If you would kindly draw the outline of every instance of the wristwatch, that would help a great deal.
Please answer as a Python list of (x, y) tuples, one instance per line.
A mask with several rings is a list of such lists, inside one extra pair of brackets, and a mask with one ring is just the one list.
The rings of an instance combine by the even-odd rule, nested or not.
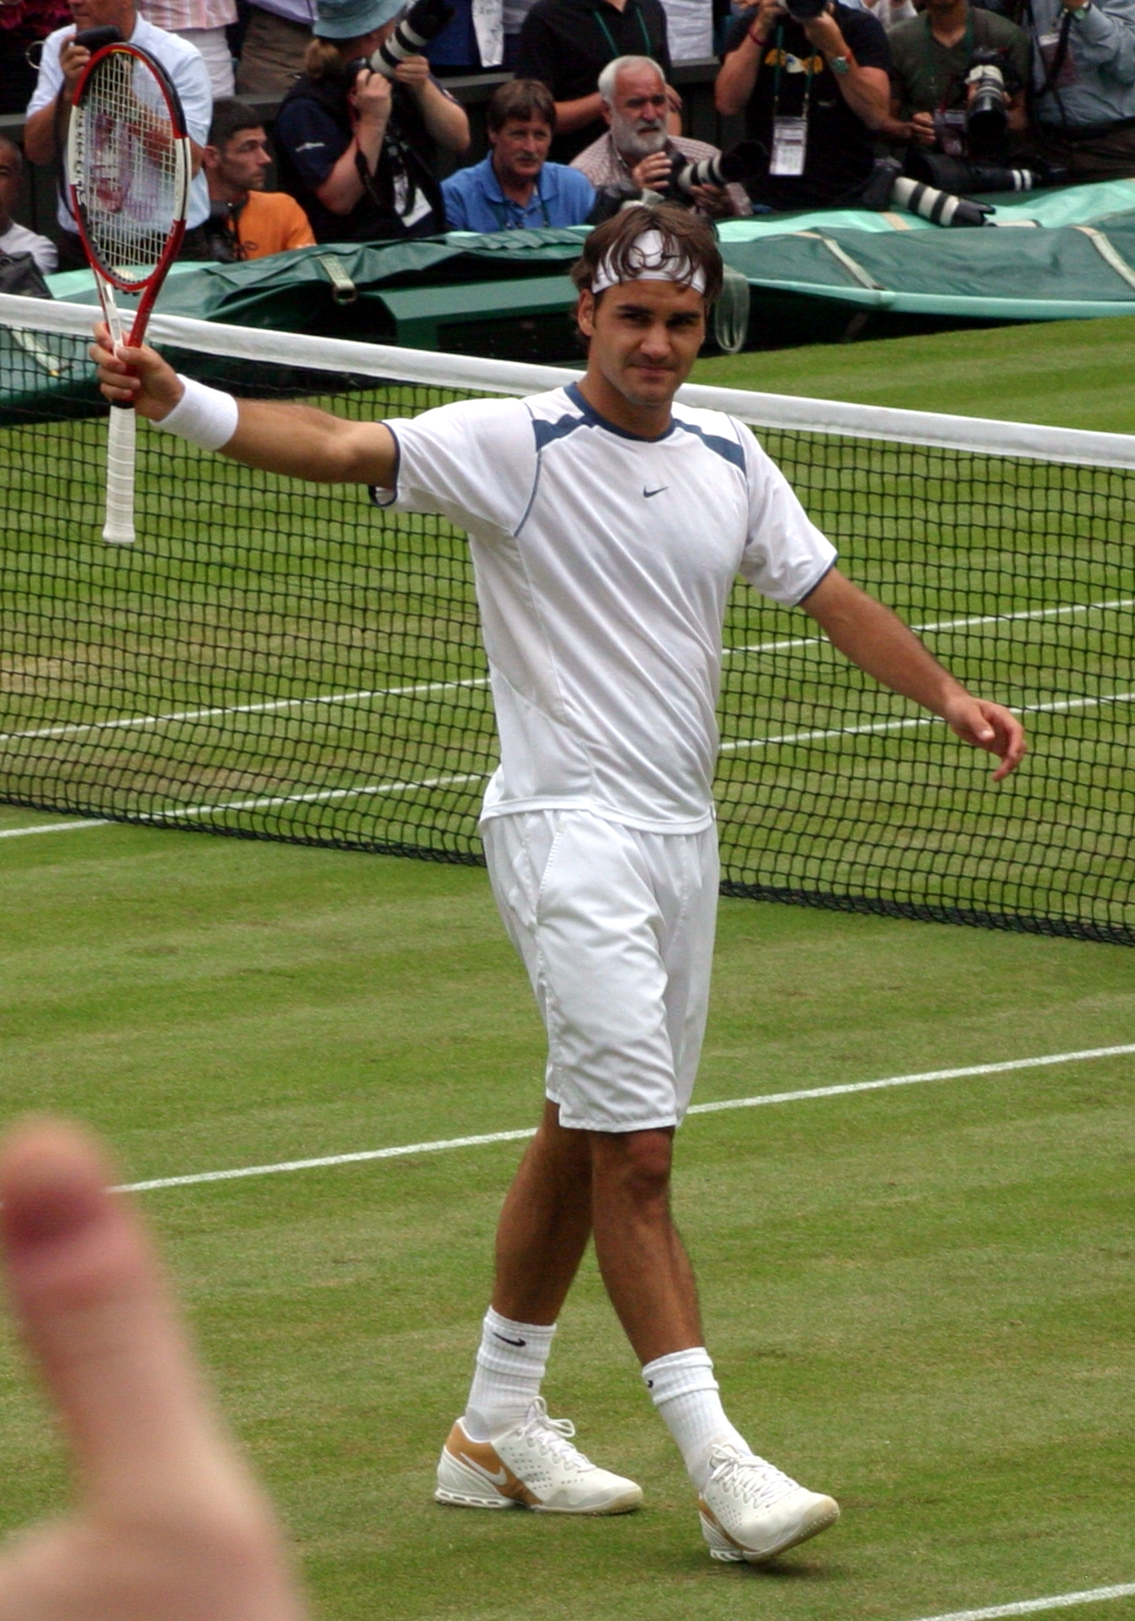
[(828, 64), (834, 74), (844, 76), (851, 72), (851, 62), (846, 54), (841, 53), (828, 58)]

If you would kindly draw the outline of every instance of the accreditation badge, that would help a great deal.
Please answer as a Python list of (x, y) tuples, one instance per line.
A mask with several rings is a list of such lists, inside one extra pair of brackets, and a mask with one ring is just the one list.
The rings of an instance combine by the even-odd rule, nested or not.
[(769, 170), (771, 176), (800, 176), (804, 173), (807, 142), (807, 119), (798, 117), (775, 117), (773, 123), (772, 149)]

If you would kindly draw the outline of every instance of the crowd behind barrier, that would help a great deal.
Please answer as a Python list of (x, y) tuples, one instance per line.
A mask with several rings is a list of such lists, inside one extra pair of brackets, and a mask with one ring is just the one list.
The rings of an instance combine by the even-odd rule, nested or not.
[(0, 105), (10, 106), (33, 84), (26, 112), (0, 115), (0, 252), (32, 251), (43, 271), (53, 239), (63, 270), (84, 263), (59, 170), (71, 94), (89, 54), (83, 29), (111, 26), (161, 59), (182, 93), (197, 165), (183, 258), (227, 260), (261, 256), (317, 241), (377, 241), (465, 230), (595, 224), (631, 200), (661, 195), (711, 219), (830, 207), (911, 207), (940, 223), (981, 224), (982, 204), (943, 207), (942, 198), (1135, 175), (1135, 0), (776, 0), (722, 8), (724, 0), (505, 0), (495, 7), (462, 0), (280, 0), (223, 0), (63, 0), (8, 0), (0, 13)]
[[(684, 128), (689, 136), (718, 147), (728, 147), (741, 138), (741, 120), (721, 117), (714, 104), (714, 83), (719, 65), (715, 58), (677, 65), (671, 78), (682, 94)], [(464, 107), (470, 123), (470, 147), (465, 162), (479, 161), (489, 152), (484, 118), (490, 98), (499, 84), (510, 81), (512, 74), (501, 71), (446, 78), (446, 90)], [(57, 169), (24, 164), (20, 187), (13, 213), (18, 222), (50, 237), (54, 232), (57, 180)], [(241, 96), (241, 100), (258, 114), (271, 142), (273, 137), (279, 97)], [(0, 135), (22, 147), (25, 119), (22, 113), (0, 115)], [(441, 179), (461, 166), (456, 159), (439, 161)], [(268, 184), (274, 187), (277, 183), (275, 163), (268, 172)]]

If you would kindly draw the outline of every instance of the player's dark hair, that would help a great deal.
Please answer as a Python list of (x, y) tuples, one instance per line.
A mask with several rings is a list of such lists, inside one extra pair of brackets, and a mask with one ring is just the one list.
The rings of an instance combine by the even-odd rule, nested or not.
[(513, 79), (498, 86), (490, 99), (486, 113), (486, 125), (489, 132), (498, 133), (508, 121), (543, 122), (554, 133), (556, 126), (555, 104), (552, 95), (545, 85), (539, 81), (527, 79)]
[(13, 166), (14, 171), (17, 177), (22, 177), (24, 166), (23, 154), (18, 144), (7, 136), (0, 135), (0, 154), (6, 154)]
[(712, 304), (720, 294), (723, 282), (723, 264), (712, 226), (686, 210), (671, 204), (664, 203), (651, 206), (638, 204), (625, 208), (598, 226), (585, 241), (581, 258), (571, 267), (571, 276), (577, 290), (590, 290), (599, 264), (608, 258), (617, 279), (635, 280), (639, 269), (633, 254), (636, 241), (645, 231), (656, 230), (661, 234), (666, 254), (687, 267), (689, 275), (678, 283), (688, 285), (698, 270), (704, 275), (706, 304)]
[(259, 129), (263, 127), (263, 117), (246, 103), (235, 98), (219, 98), (214, 102), (212, 119), (208, 139), (209, 145), (222, 149), (239, 133), (248, 129)]

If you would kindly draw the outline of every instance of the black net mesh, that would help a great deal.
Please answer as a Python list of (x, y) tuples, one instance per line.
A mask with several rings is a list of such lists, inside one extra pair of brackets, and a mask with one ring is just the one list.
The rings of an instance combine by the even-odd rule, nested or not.
[[(9, 407), (0, 435), (7, 488), (0, 600), (0, 800), (25, 806), (221, 833), (468, 862), (481, 860), (476, 809), (497, 755), (466, 542), (445, 520), (378, 513), (361, 489), (326, 489), (249, 471), (147, 429), (139, 433), (138, 544), (117, 549), (101, 544), (104, 438), (79, 340), (42, 337), (37, 348), (1, 333)], [(1026, 712), (1033, 752), (1013, 779), (991, 787), (989, 760), (846, 664), (801, 613), (781, 610), (739, 585), (727, 616), (718, 791), (726, 891), (763, 898), (1135, 943), (1130, 853), (1135, 787), (1130, 750), (1135, 564), (1124, 536), (1135, 495), (1135, 474), (772, 429), (759, 434), (854, 579), (892, 605), (971, 688)], [(209, 377), (241, 391), (304, 397), (352, 418), (410, 414), (457, 397), (453, 391), (363, 379), (208, 364)]]

